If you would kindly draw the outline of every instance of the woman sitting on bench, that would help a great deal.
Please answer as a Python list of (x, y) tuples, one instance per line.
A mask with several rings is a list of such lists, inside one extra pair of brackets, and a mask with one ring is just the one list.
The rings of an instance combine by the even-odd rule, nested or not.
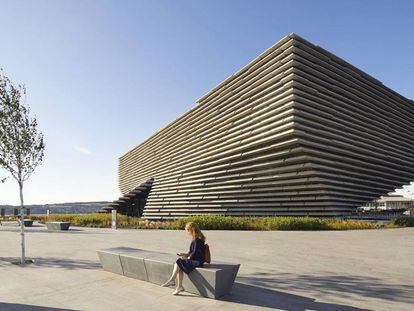
[(183, 281), (184, 271), (187, 275), (197, 267), (202, 266), (205, 261), (204, 255), (205, 247), (205, 237), (199, 228), (198, 225), (192, 222), (188, 222), (185, 227), (185, 229), (192, 239), (188, 253), (179, 253), (180, 259), (179, 257), (174, 265), (173, 273), (166, 283), (161, 286), (169, 286), (174, 284), (174, 279), (177, 279), (176, 285), (177, 285), (176, 289), (173, 293), (173, 295), (178, 295), (181, 291), (185, 291), (182, 285)]

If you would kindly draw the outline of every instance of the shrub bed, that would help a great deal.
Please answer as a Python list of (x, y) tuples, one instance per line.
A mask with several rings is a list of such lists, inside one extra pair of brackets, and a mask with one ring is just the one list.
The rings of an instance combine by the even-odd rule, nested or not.
[[(325, 219), (305, 217), (230, 217), (209, 215), (203, 216), (194, 216), (173, 220), (155, 221), (122, 215), (118, 215), (118, 228), (149, 229), (184, 229), (185, 225), (189, 220), (195, 222), (204, 230), (342, 230), (371, 229), (384, 228), (386, 225), (359, 220)], [(53, 214), (48, 216), (44, 215), (32, 215), (31, 218), (42, 223), (46, 221), (68, 221), (75, 226), (105, 228), (111, 227), (111, 214)], [(413, 226), (413, 219), (402, 218), (402, 220), (395, 220), (390, 226)]]
[(206, 230), (254, 230), (260, 229), (254, 225), (251, 219), (246, 218), (230, 217), (209, 215), (207, 216), (192, 216), (175, 220), (173, 223), (174, 229), (184, 229), (186, 223), (190, 221), (197, 223), (201, 229)]
[[(97, 214), (52, 214), (48, 216), (44, 215), (32, 215), (32, 219), (39, 221), (40, 223), (44, 223), (47, 221), (59, 221), (64, 222), (66, 221), (71, 222), (72, 225), (84, 227), (107, 228), (111, 228), (112, 214)], [(170, 229), (172, 222), (150, 221), (135, 217), (131, 217), (123, 215), (117, 214), (117, 224), (118, 228), (148, 229)]]
[(391, 223), (396, 226), (401, 227), (414, 227), (414, 217), (398, 217), (400, 218), (393, 219)]

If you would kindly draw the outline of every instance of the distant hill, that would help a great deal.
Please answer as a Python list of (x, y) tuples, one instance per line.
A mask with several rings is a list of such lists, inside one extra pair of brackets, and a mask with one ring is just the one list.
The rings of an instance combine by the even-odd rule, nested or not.
[[(103, 207), (109, 204), (110, 202), (101, 201), (97, 202), (81, 202), (59, 203), (55, 204), (33, 205), (25, 205), (26, 208), (30, 208), (31, 214), (46, 214), (46, 211), (49, 209), (51, 213), (56, 214), (81, 214), (92, 213), (96, 212)], [(0, 205), (0, 208), (5, 208), (6, 215), (10, 215), (13, 214), (13, 209), (19, 206), (5, 205)]]

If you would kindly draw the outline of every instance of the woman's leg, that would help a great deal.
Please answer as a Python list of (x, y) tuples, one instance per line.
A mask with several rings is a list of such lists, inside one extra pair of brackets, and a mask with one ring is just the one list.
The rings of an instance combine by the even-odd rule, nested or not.
[(183, 288), (182, 287), (184, 274), (182, 270), (180, 269), (179, 268), (177, 279), (178, 280), (177, 283), (177, 289)]
[(181, 272), (181, 270), (178, 265), (179, 264), (175, 263), (174, 266), (172, 274), (169, 280), (172, 280), (176, 278), (179, 272), (180, 270)]
[(180, 268), (178, 271), (177, 280), (177, 286), (175, 290), (172, 294), (174, 295), (178, 295), (180, 292), (184, 291), (183, 285), (182, 287), (184, 273), (183, 272)]
[(177, 277), (178, 280), (178, 274), (180, 270), (181, 272), (181, 270), (177, 264), (176, 262), (174, 265), (173, 271), (171, 277), (162, 285), (164, 286), (169, 285), (169, 283)]

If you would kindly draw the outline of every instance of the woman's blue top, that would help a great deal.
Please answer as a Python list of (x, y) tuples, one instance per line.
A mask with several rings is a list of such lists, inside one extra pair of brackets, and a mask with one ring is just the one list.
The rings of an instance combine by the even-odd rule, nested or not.
[(200, 262), (200, 264), (203, 264), (205, 260), (204, 257), (204, 241), (199, 238), (197, 238), (191, 241), (189, 252), (189, 259), (191, 260), (195, 260)]

